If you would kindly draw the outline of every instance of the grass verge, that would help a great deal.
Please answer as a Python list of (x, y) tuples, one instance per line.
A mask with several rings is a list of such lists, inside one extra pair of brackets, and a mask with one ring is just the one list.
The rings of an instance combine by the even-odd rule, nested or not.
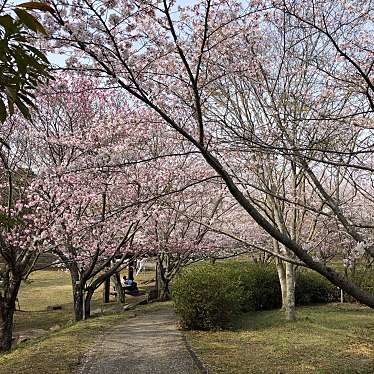
[(10, 353), (0, 356), (0, 373), (15, 374), (27, 373), (30, 374), (49, 374), (53, 373), (64, 374), (72, 373), (77, 367), (81, 361), (85, 353), (94, 345), (96, 340), (100, 338), (100, 334), (104, 331), (110, 329), (115, 329), (116, 324), (126, 319), (143, 313), (147, 313), (162, 308), (171, 308), (170, 303), (156, 303), (147, 305), (140, 306), (134, 311), (130, 311), (119, 314), (115, 314), (98, 317), (76, 323), (70, 326), (53, 333), (44, 336), (21, 344), (15, 350)]
[(294, 322), (286, 322), (283, 314), (280, 310), (250, 313), (244, 315), (237, 320), (231, 331), (220, 331), (210, 332), (194, 331), (186, 332), (187, 338), (192, 347), (212, 374), (217, 373), (288, 373), (374, 373), (374, 311), (367, 308), (352, 304), (332, 304), (320, 306), (298, 308), (298, 320)]

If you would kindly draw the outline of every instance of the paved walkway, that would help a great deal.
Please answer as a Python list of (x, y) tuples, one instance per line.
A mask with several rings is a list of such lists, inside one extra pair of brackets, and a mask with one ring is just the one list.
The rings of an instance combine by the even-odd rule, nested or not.
[(200, 372), (186, 347), (182, 334), (177, 330), (175, 313), (171, 310), (164, 309), (154, 311), (125, 320), (120, 324), (100, 337), (95, 346), (85, 357), (83, 365), (79, 368), (78, 373), (83, 374), (180, 374), (196, 374)]

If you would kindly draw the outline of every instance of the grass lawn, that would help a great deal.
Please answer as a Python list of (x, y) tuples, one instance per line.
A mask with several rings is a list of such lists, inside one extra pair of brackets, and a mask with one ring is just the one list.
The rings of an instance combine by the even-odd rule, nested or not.
[[(28, 335), (33, 331), (38, 329), (47, 330), (58, 323), (61, 329), (53, 332), (45, 331), (43, 336), (21, 343), (10, 354), (0, 355), (0, 373), (15, 374), (25, 373), (32, 374), (71, 373), (79, 363), (83, 356), (100, 336), (101, 332), (109, 328), (115, 328), (115, 324), (124, 319), (130, 318), (136, 314), (144, 313), (155, 308), (166, 307), (171, 307), (170, 302), (163, 305), (155, 304), (140, 306), (134, 311), (130, 311), (114, 314), (113, 311), (120, 308), (112, 295), (112, 302), (103, 308), (104, 315), (77, 323), (73, 323), (72, 287), (69, 273), (61, 271), (45, 270), (32, 273), (28, 282), (22, 284), (19, 296), (19, 302), (21, 310), (15, 313), (15, 337), (20, 333)], [(102, 305), (102, 293), (100, 288), (94, 295), (92, 309), (100, 309)], [(141, 289), (141, 282), (153, 278), (155, 273), (150, 271), (139, 275), (136, 279)], [(48, 305), (61, 305), (63, 310), (47, 311)], [(126, 302), (130, 302), (136, 298), (126, 295)]]
[(187, 338), (193, 348), (209, 370), (209, 373), (288, 373), (374, 373), (374, 311), (354, 304), (331, 304), (320, 306), (298, 308), (298, 320), (294, 323), (285, 321), (282, 312), (278, 310), (250, 313), (244, 315), (238, 320), (230, 331), (203, 332), (186, 332)]
[[(18, 332), (33, 329), (42, 329), (47, 330), (53, 326), (58, 325), (62, 326), (73, 321), (72, 287), (69, 272), (53, 270), (44, 270), (32, 273), (27, 282), (22, 284), (18, 297), (21, 311), (15, 312), (15, 336)], [(92, 310), (94, 311), (103, 308), (104, 312), (116, 307), (116, 304), (113, 295), (111, 298), (112, 303), (103, 305), (102, 302), (102, 290), (100, 287), (94, 294), (92, 302)], [(136, 279), (141, 290), (141, 282), (154, 277), (154, 273), (150, 271), (139, 275)], [(53, 311), (47, 311), (48, 305), (61, 305), (64, 309)], [(126, 302), (130, 302), (135, 299), (131, 296), (126, 295)]]
[(160, 308), (171, 308), (171, 303), (156, 303), (147, 305), (140, 306), (134, 311), (129, 311), (119, 314), (113, 314), (94, 318), (76, 323), (73, 325), (39, 338), (23, 343), (13, 351), (11, 353), (0, 356), (0, 373), (15, 374), (49, 374), (54, 373), (65, 374), (72, 373), (80, 362), (84, 354), (94, 345), (96, 340), (100, 338), (100, 333), (105, 330), (110, 328), (115, 329), (116, 324), (125, 319)]

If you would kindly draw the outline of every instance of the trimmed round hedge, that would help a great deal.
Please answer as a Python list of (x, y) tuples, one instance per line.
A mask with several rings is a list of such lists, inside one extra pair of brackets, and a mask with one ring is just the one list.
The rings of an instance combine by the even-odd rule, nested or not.
[(183, 271), (176, 279), (173, 284), (173, 297), (177, 313), (181, 316), (182, 327), (188, 329), (198, 329), (207, 330), (223, 326), (229, 322), (232, 317), (240, 311), (240, 303), (242, 292), (235, 280), (236, 274), (235, 270), (231, 267), (224, 267), (205, 263), (187, 267)]
[[(282, 303), (280, 286), (275, 266), (245, 262), (227, 261), (213, 264), (204, 262), (186, 267), (176, 279), (173, 284), (173, 295), (176, 311), (181, 318), (182, 327), (186, 329), (195, 329), (206, 330), (225, 327), (235, 315), (244, 312), (280, 308)], [(303, 271), (298, 274), (295, 293), (296, 303), (300, 305), (329, 302), (337, 299), (336, 288), (329, 282), (319, 275), (310, 271)]]

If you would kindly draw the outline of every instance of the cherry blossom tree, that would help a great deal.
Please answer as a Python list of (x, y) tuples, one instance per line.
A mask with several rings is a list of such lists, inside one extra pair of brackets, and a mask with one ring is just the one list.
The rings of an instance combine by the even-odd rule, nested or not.
[(0, 351), (7, 351), (11, 349), (13, 326), (13, 318), (16, 306), (16, 301), (22, 280), (26, 279), (33, 267), (40, 254), (44, 251), (47, 231), (50, 223), (48, 216), (45, 212), (45, 206), (38, 196), (38, 186), (34, 181), (34, 176), (30, 166), (29, 158), (30, 154), (27, 142), (23, 137), (24, 129), (20, 125), (20, 117), (15, 117), (3, 124), (0, 133), (5, 142), (0, 149), (0, 169), (1, 173), (0, 188), (0, 272), (1, 279), (0, 298)]
[[(356, 228), (358, 223), (352, 223), (332, 195), (328, 179), (320, 178), (326, 154), (329, 165), (370, 170), (371, 166), (370, 130), (372, 119), (372, 36), (371, 32), (373, 15), (368, 1), (359, 6), (354, 2), (312, 2), (306, 6), (304, 2), (273, 2), (201, 1), (191, 6), (180, 8), (171, 1), (144, 0), (136, 3), (131, 1), (50, 3), (55, 9), (54, 18), (50, 18), (49, 29), (54, 32), (55, 48), (66, 47), (77, 51), (77, 58), (70, 61), (71, 66), (106, 76), (108, 81), (119, 85), (128, 96), (150, 109), (159, 119), (193, 145), (209, 165), (222, 179), (238, 203), (258, 225), (306, 265), (318, 272), (363, 303), (374, 307), (374, 297), (340, 273), (316, 258), (301, 240), (282, 230), (253, 203), (253, 197), (246, 195), (242, 182), (233, 171), (233, 148), (246, 147), (242, 150), (249, 154), (259, 147), (267, 149), (293, 161), (305, 173), (309, 183), (316, 189), (320, 199), (345, 232), (357, 243), (363, 243), (365, 254), (373, 256), (369, 233)], [(225, 115), (225, 101), (217, 100), (217, 89), (226, 84), (229, 97), (248, 88), (240, 84), (241, 77), (267, 85), (267, 93), (257, 98), (272, 116), (266, 119), (272, 130), (270, 145), (254, 136), (250, 123), (246, 125)], [(289, 82), (298, 77), (292, 91), (284, 83), (287, 77)], [(355, 145), (346, 152), (341, 147), (348, 144), (355, 139)], [(249, 105), (246, 109), (253, 119), (258, 115)], [(354, 135), (357, 124), (362, 131), (359, 138)], [(331, 143), (337, 131), (339, 142)], [(299, 103), (298, 94), (301, 90), (303, 102)], [(291, 132), (291, 128), (300, 128), (296, 134)], [(230, 84), (237, 77), (238, 85)]]
[[(39, 169), (38, 176), (41, 186), (40, 196), (48, 206), (54, 222), (50, 229), (51, 248), (70, 272), (72, 280), (76, 321), (90, 315), (90, 303), (93, 293), (104, 281), (117, 272), (135, 256), (141, 256), (148, 252), (155, 253), (155, 246), (144, 228), (149, 218), (158, 216), (158, 198), (169, 199), (172, 195), (197, 185), (203, 180), (209, 180), (215, 177), (205, 165), (187, 175), (185, 171), (196, 164), (196, 157), (188, 144), (175, 145), (175, 134), (164, 128), (149, 111), (134, 105), (124, 107), (117, 104), (119, 94), (114, 90), (96, 90), (100, 80), (80, 78), (70, 79), (63, 75), (59, 80), (60, 84), (44, 92), (39, 101), (39, 111), (33, 117), (31, 137), (40, 150), (34, 161)], [(178, 250), (187, 252), (187, 248), (181, 246)], [(144, 130), (145, 121), (149, 128)]]
[(76, 320), (89, 317), (91, 300), (94, 292), (107, 279), (121, 270), (131, 255), (130, 247), (139, 224), (145, 216), (136, 203), (140, 196), (136, 176), (122, 169), (113, 172), (109, 169), (131, 154), (131, 140), (126, 133), (127, 129), (118, 130), (125, 112), (117, 110), (114, 102), (115, 96), (107, 91), (100, 94), (94, 90), (97, 81), (65, 78), (61, 76), (58, 86), (45, 91), (39, 98), (39, 111), (33, 115), (33, 122), (30, 131), (34, 144), (38, 144), (40, 150), (33, 159), (38, 168), (38, 177), (40, 185), (40, 197), (48, 207), (53, 223), (49, 230), (50, 248), (60, 259), (64, 267), (68, 269), (71, 275), (75, 316)]
[[(186, 190), (158, 200), (155, 204), (155, 211), (143, 229), (144, 235), (149, 242), (157, 259), (157, 283), (158, 297), (161, 301), (170, 299), (170, 284), (174, 278), (181, 270), (185, 266), (195, 262), (221, 255), (225, 253), (239, 253), (239, 244), (230, 238), (218, 234), (217, 228), (221, 226), (217, 221), (225, 215), (226, 219), (230, 212), (222, 203), (228, 192), (219, 183), (215, 185), (214, 181), (200, 183)], [(178, 171), (186, 178), (191, 170), (190, 165), (191, 159), (188, 163), (184, 162), (184, 168), (180, 167)], [(175, 185), (179, 181), (175, 178), (170, 182)], [(190, 180), (197, 177), (196, 171), (193, 176), (189, 176)], [(214, 224), (216, 229), (213, 231), (209, 228)]]

